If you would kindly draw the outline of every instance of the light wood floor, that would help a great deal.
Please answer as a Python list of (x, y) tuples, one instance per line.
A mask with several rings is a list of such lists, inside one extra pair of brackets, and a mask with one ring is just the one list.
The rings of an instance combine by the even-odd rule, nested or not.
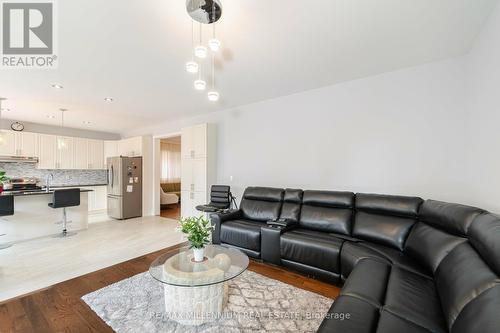
[(76, 277), (177, 244), (184, 241), (182, 235), (175, 231), (177, 220), (154, 216), (119, 221), (113, 220), (90, 224), (88, 229), (68, 238), (57, 238), (47, 237), (16, 244), (10, 248), (0, 251), (0, 301), (28, 293)]
[[(160, 254), (175, 250), (180, 245), (177, 245), (124, 262), (113, 266), (66, 281), (28, 295), (0, 303), (0, 332), (18, 333), (73, 332), (92, 332), (99, 333), (114, 332), (80, 299), (83, 295), (147, 270), (151, 262)], [(254, 261), (251, 261), (248, 269), (266, 276), (334, 299), (339, 294), (339, 287), (317, 281), (286, 270), (281, 268)]]

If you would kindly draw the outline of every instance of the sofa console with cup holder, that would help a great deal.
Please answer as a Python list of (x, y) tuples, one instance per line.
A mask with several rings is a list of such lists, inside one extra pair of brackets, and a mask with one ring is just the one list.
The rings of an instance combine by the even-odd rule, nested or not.
[(372, 332), (439, 333), (443, 332), (462, 333), (470, 332), (491, 333), (500, 332), (500, 217), (479, 208), (415, 197), (357, 193), (342, 191), (321, 191), (256, 187), (250, 187), (245, 190), (239, 209), (223, 214), (211, 214), (214, 226), (213, 243), (240, 249), (252, 257), (277, 265), (281, 265), (318, 279), (343, 286), (338, 296), (317, 332), (365, 333)]

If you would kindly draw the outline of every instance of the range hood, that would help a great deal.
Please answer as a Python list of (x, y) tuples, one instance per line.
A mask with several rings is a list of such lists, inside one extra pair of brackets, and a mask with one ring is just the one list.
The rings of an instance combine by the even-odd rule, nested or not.
[(22, 163), (38, 163), (38, 157), (18, 156), (0, 156), (0, 162)]

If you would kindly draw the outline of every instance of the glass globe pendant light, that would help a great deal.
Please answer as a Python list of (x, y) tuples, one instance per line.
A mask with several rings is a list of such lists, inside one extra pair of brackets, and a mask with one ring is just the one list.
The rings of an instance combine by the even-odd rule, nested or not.
[(202, 25), (203, 24), (199, 23), (199, 45), (194, 48), (194, 55), (199, 58), (202, 59), (206, 58), (208, 53), (208, 51), (206, 47), (202, 45)]
[(212, 89), (208, 92), (207, 96), (209, 101), (215, 102), (219, 100), (219, 94), (215, 89), (215, 55), (212, 55)]
[(202, 79), (201, 74), (201, 69), (200, 67), (198, 79), (194, 81), (194, 87), (197, 91), (198, 90), (202, 91), (206, 89), (206, 82)]
[[(185, 66), (187, 72), (190, 73), (197, 73), (198, 71), (198, 63), (195, 62), (194, 59), (193, 55), (191, 53), (191, 61), (188, 61)], [(191, 29), (191, 46), (193, 49), (194, 45), (194, 23), (192, 20)]]
[(213, 26), (213, 34), (212, 38), (208, 41), (208, 45), (212, 52), (217, 52), (219, 51), (221, 46), (221, 42), (216, 38), (215, 29), (215, 25), (216, 23), (214, 21)]

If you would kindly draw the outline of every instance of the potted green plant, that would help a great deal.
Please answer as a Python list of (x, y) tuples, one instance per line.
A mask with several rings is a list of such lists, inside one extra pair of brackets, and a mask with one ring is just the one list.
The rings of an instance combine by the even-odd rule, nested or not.
[(3, 191), (3, 185), (5, 181), (6, 183), (9, 179), (6, 175), (5, 176), (6, 172), (2, 170), (0, 170), (0, 193), (4, 192)]
[(209, 220), (202, 216), (199, 217), (188, 217), (180, 219), (179, 224), (179, 229), (182, 233), (186, 234), (187, 239), (190, 243), (190, 248), (192, 248), (194, 253), (194, 262), (202, 262), (204, 259), (204, 255), (205, 245), (210, 243), (211, 230), (214, 229)]

